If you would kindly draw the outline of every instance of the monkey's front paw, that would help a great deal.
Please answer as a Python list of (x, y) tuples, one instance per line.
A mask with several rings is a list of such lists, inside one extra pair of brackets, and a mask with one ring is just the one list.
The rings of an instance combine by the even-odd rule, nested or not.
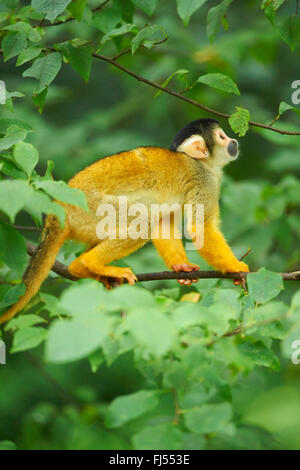
[[(170, 267), (177, 273), (182, 272), (190, 272), (199, 270), (199, 266), (194, 264), (186, 263), (183, 263), (179, 264), (174, 264)], [(198, 282), (198, 279), (179, 279), (176, 281), (183, 285), (190, 285), (193, 283)]]

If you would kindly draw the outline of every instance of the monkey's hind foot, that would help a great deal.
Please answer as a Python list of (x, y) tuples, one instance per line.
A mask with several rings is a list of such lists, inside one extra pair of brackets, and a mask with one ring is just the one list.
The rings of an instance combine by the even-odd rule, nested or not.
[[(100, 283), (101, 281), (108, 290), (115, 286), (123, 284), (124, 278), (128, 283), (130, 285), (134, 285), (137, 280), (137, 278), (133, 272), (130, 268), (124, 268), (112, 266), (104, 266), (100, 269), (99, 267), (97, 279)], [(100, 273), (101, 270), (101, 275)]]
[[(175, 271), (176, 273), (183, 272), (190, 272), (199, 270), (199, 266), (194, 264), (188, 263), (183, 263), (179, 264), (174, 264), (171, 266), (174, 272)], [(190, 285), (193, 283), (198, 282), (198, 279), (179, 279), (177, 280), (180, 284), (185, 285)]]

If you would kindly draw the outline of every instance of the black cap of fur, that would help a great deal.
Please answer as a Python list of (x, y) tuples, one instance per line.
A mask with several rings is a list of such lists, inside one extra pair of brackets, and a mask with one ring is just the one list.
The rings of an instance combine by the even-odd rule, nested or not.
[(199, 119), (191, 122), (178, 132), (173, 141), (171, 145), (171, 150), (176, 151), (179, 146), (188, 138), (192, 135), (201, 135), (204, 139), (209, 152), (212, 152), (214, 144), (213, 135), (212, 131), (217, 127), (221, 126), (218, 121), (213, 119), (206, 119), (202, 118), (204, 119)]

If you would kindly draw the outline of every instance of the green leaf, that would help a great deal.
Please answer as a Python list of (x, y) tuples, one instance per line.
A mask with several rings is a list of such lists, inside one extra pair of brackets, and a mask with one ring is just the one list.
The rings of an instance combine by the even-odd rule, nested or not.
[(132, 43), (132, 53), (133, 55), (146, 38), (148, 38), (154, 34), (158, 31), (163, 31), (162, 27), (158, 25), (154, 24), (155, 25), (150, 25), (145, 27), (139, 31), (137, 35), (133, 38)]
[(35, 59), (35, 60), (31, 67), (23, 72), (23, 77), (32, 77), (37, 79), (38, 83), (35, 88), (34, 93), (38, 94), (46, 88), (55, 78), (61, 68), (62, 60), (61, 54), (58, 52), (46, 54), (43, 57)]
[(31, 126), (27, 123), (24, 121), (16, 119), (0, 119), (0, 132), (1, 134), (5, 134), (7, 133), (7, 129), (12, 126), (16, 126), (21, 129), (23, 129), (27, 131), (31, 131), (33, 130)]
[(120, 10), (115, 8), (106, 8), (101, 11), (96, 13), (93, 18), (93, 22), (97, 29), (107, 34), (108, 33), (115, 28), (119, 24), (122, 19), (122, 15)]
[(290, 105), (284, 101), (282, 101), (279, 106), (278, 115), (280, 116), (286, 112), (286, 111), (291, 110), (300, 116), (300, 109), (299, 109), (295, 107)]
[(28, 176), (30, 176), (39, 159), (39, 155), (38, 151), (32, 144), (23, 142), (18, 142), (14, 147), (13, 155), (15, 160), (22, 169), (26, 172)]
[(17, 450), (17, 447), (15, 443), (11, 441), (0, 441), (0, 450)]
[(138, 392), (129, 395), (118, 397), (112, 401), (107, 410), (106, 421), (105, 423), (107, 427), (112, 428), (116, 428), (122, 426), (126, 423), (144, 414), (149, 411), (153, 410), (158, 404), (158, 399), (156, 391), (139, 390)]
[(202, 83), (227, 93), (232, 93), (237, 95), (241, 95), (237, 86), (231, 78), (223, 74), (219, 73), (208, 73), (210, 74), (203, 75), (199, 77), (196, 81), (196, 83)]
[(144, 11), (148, 16), (152, 16), (155, 11), (156, 8), (158, 3), (158, 0), (131, 0), (134, 5)]
[(16, 66), (20, 66), (29, 61), (34, 59), (39, 56), (42, 50), (42, 48), (38, 47), (30, 47), (26, 49), (19, 54), (16, 64)]
[(32, 193), (30, 187), (27, 182), (19, 180), (14, 181), (0, 181), (0, 210), (6, 213), (9, 218), (11, 222), (14, 222), (15, 216), (25, 205), (27, 201), (30, 197)]
[(84, 9), (87, 2), (87, 0), (72, 0), (70, 4), (67, 6), (67, 10), (71, 13), (73, 17), (79, 21), (81, 21)]
[(59, 204), (52, 201), (48, 195), (40, 191), (35, 191), (31, 189), (31, 195), (24, 206), (24, 209), (33, 217), (35, 221), (42, 225), (42, 214), (52, 214), (57, 216), (60, 222), (61, 226), (63, 226), (65, 218), (65, 211), (63, 207)]
[(277, 296), (284, 287), (282, 278), (280, 274), (269, 271), (262, 267), (257, 273), (252, 273), (247, 276), (247, 282), (249, 293), (254, 299), (258, 303), (263, 304), (267, 302), (273, 298)]
[(107, 42), (113, 38), (120, 36), (121, 36), (130, 32), (136, 31), (137, 29), (136, 25), (131, 23), (130, 23), (122, 25), (118, 28), (114, 29), (110, 31), (102, 37), (101, 41), (101, 45), (103, 45)]
[(9, 33), (5, 35), (2, 41), (2, 46), (4, 57), (4, 62), (5, 62), (11, 58), (14, 57), (19, 54), (26, 48), (27, 44), (26, 34), (22, 32), (9, 32)]
[(46, 360), (53, 363), (65, 363), (78, 360), (88, 356), (101, 345), (107, 332), (107, 321), (102, 313), (87, 313), (81, 318), (77, 317), (76, 320), (57, 320), (50, 326), (49, 335), (47, 339), (45, 352)]
[(270, 21), (272, 24), (273, 26), (274, 22), (276, 13), (279, 7), (283, 4), (285, 0), (263, 0), (261, 7), (263, 9), (266, 16)]
[(187, 428), (191, 431), (197, 434), (204, 434), (221, 431), (224, 429), (231, 419), (232, 411), (231, 405), (228, 403), (222, 403), (220, 404), (208, 404), (197, 407), (184, 413), (184, 421)]
[(239, 351), (254, 363), (260, 366), (268, 367), (276, 370), (280, 370), (280, 363), (278, 357), (260, 341), (253, 343), (247, 342), (242, 343), (238, 347)]
[(286, 17), (280, 20), (281, 21), (275, 24), (280, 34), (282, 39), (286, 42), (292, 51), (293, 51), (300, 41), (300, 17), (295, 15), (294, 16)]
[(89, 80), (91, 70), (92, 60), (92, 50), (93, 50), (91, 46), (78, 47), (74, 47), (70, 44), (65, 44), (62, 48), (62, 52), (65, 57), (70, 63), (75, 70), (79, 73), (86, 82)]
[(233, 131), (239, 135), (241, 137), (245, 135), (249, 128), (249, 126), (250, 114), (248, 110), (244, 108), (236, 106), (235, 109), (237, 110), (236, 112), (232, 114), (228, 121)]
[(104, 362), (104, 355), (101, 349), (95, 351), (88, 356), (89, 364), (90, 362), (91, 369), (93, 373), (97, 372), (97, 371), (102, 363)]
[(187, 26), (190, 20), (190, 17), (208, 0), (177, 0), (177, 11), (179, 16), (182, 20), (185, 26)]
[(20, 277), (23, 273), (26, 264), (27, 256), (27, 252), (25, 242), (23, 238), (16, 229), (4, 223), (0, 223), (0, 246), (4, 247), (4, 252), (2, 258), (5, 264), (13, 270), (17, 272)]
[(169, 423), (162, 423), (162, 424), (146, 427), (136, 434), (134, 435), (132, 440), (134, 445), (134, 448), (138, 450), (178, 450), (182, 449), (183, 443), (183, 434), (181, 430), (175, 424)]
[(78, 206), (85, 210), (88, 210), (88, 207), (85, 195), (81, 190), (74, 188), (70, 187), (68, 184), (63, 181), (57, 181), (48, 180), (44, 181), (35, 182), (35, 187), (44, 191), (52, 197), (61, 201), (67, 203)]
[(9, 321), (5, 328), (6, 331), (11, 330), (15, 330), (23, 328), (31, 327), (37, 324), (44, 323), (47, 321), (43, 318), (37, 315), (33, 314), (24, 314), (26, 315), (21, 315)]
[[(178, 76), (180, 78), (186, 74), (190, 72), (189, 71), (185, 69), (180, 69), (174, 72), (163, 82), (161, 86), (165, 88), (174, 76)], [(162, 92), (162, 90), (158, 90), (155, 95), (155, 96), (159, 96)]]
[(27, 34), (32, 28), (30, 24), (26, 22), (21, 21), (17, 21), (16, 23), (8, 25), (7, 25), (2, 29), (5, 30), (19, 32), (23, 32)]
[(46, 339), (48, 332), (45, 328), (39, 327), (26, 327), (18, 330), (14, 335), (12, 348), (10, 353), (14, 353), (27, 350), (32, 349), (38, 346)]
[(220, 26), (223, 18), (228, 8), (232, 2), (234, 0), (223, 0), (221, 3), (216, 6), (211, 8), (208, 13), (207, 20), (207, 35), (211, 43), (215, 42), (214, 41)]
[(15, 286), (10, 286), (4, 285), (0, 286), (1, 295), (0, 308), (2, 309), (7, 307), (13, 304), (24, 294), (26, 289), (24, 284), (22, 283)]
[(46, 97), (48, 92), (48, 88), (45, 88), (42, 92), (33, 96), (32, 99), (35, 104), (38, 108), (39, 113), (42, 114), (45, 102)]
[(13, 145), (25, 139), (27, 134), (27, 130), (21, 128), (17, 125), (13, 124), (13, 125), (9, 126), (4, 137), (0, 139), (0, 151), (5, 150), (9, 148)]
[(156, 357), (161, 357), (171, 348), (175, 340), (175, 332), (174, 327), (170, 319), (158, 311), (147, 309), (147, 311), (142, 310), (129, 314), (126, 318), (126, 326), (128, 329), (137, 340), (143, 349), (145, 349)]
[(62, 13), (71, 2), (71, 0), (31, 0), (31, 5), (33, 9), (37, 11), (45, 14), (45, 19), (49, 20), (53, 23), (57, 16)]

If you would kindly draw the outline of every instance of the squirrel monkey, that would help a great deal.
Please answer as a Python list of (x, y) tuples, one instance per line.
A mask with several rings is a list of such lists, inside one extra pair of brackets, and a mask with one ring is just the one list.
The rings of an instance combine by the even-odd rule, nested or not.
[[(170, 150), (158, 147), (140, 147), (104, 158), (90, 165), (75, 175), (68, 183), (71, 187), (80, 189), (85, 193), (89, 208), (89, 213), (76, 206), (60, 202), (66, 211), (66, 222), (62, 229), (56, 216), (51, 215), (47, 216), (40, 243), (24, 275), (26, 292), (7, 312), (0, 317), (0, 323), (7, 321), (23, 308), (37, 292), (41, 284), (48, 274), (62, 245), (66, 239), (78, 240), (86, 243), (89, 248), (69, 265), (70, 273), (79, 278), (93, 278), (103, 282), (108, 288), (111, 277), (119, 283), (126, 279), (132, 286), (137, 278), (131, 269), (108, 265), (112, 262), (130, 254), (145, 244), (151, 237), (133, 239), (129, 237), (123, 237), (99, 239), (96, 230), (99, 219), (97, 209), (100, 205), (108, 202), (117, 208), (118, 196), (126, 196), (129, 206), (136, 203), (142, 203), (149, 208), (152, 204), (175, 203), (181, 205), (190, 204), (193, 209), (196, 204), (204, 204), (204, 244), (198, 251), (203, 258), (216, 269), (222, 272), (245, 272), (250, 270), (245, 263), (237, 260), (224, 238), (219, 228), (219, 195), (223, 166), (238, 157), (238, 142), (226, 135), (216, 120), (210, 119), (199, 119), (188, 124), (175, 136)], [(161, 235), (165, 223), (162, 217), (157, 220), (156, 235), (152, 237), (152, 241), (167, 267), (177, 272), (189, 272), (198, 270), (199, 266), (190, 263), (185, 252), (181, 239), (175, 236), (177, 228), (172, 217), (169, 223), (174, 232), (170, 239), (164, 239)], [(191, 219), (189, 226), (191, 237), (194, 241), (196, 228)], [(191, 284), (191, 280), (178, 280), (183, 284)]]

